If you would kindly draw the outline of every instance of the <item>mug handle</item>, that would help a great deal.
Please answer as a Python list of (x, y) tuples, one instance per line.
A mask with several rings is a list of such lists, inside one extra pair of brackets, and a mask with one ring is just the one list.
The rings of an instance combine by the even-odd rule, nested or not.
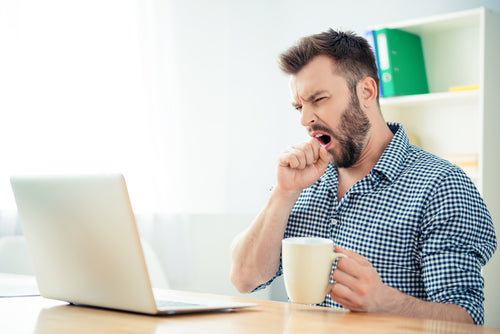
[[(332, 266), (336, 259), (341, 258), (347, 258), (347, 255), (341, 253), (337, 253), (333, 252), (331, 255), (331, 265), (329, 266)], [(329, 294), (334, 284), (329, 282), (325, 291), (325, 296)]]

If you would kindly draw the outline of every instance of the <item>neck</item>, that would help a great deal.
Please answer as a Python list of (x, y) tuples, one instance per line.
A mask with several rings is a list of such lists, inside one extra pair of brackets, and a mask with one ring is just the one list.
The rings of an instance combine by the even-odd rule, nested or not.
[(339, 183), (338, 194), (339, 201), (351, 187), (369, 173), (378, 161), (386, 148), (392, 139), (393, 134), (383, 119), (381, 121), (373, 122), (370, 130), (368, 134), (366, 143), (362, 153), (359, 159), (353, 166), (346, 168), (338, 168)]

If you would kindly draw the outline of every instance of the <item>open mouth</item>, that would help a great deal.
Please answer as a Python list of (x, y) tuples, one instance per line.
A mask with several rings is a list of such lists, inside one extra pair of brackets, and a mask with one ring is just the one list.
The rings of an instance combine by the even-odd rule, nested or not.
[(331, 141), (331, 136), (323, 133), (317, 133), (312, 136), (315, 138), (319, 141), (322, 146), (326, 147)]

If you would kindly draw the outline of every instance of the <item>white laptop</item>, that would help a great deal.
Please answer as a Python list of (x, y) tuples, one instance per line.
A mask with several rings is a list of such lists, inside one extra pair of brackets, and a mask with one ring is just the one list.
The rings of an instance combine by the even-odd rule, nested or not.
[(205, 299), (199, 299), (181, 297), (182, 293), (166, 290), (161, 291), (162, 299), (155, 298), (156, 289), (152, 288), (124, 177), (120, 175), (74, 175), (70, 176), (23, 176), (11, 177), (11, 182), (23, 231), (27, 241), (41, 296), (61, 300), (76, 304), (150, 314), (171, 314), (234, 309), (252, 306), (257, 304)]

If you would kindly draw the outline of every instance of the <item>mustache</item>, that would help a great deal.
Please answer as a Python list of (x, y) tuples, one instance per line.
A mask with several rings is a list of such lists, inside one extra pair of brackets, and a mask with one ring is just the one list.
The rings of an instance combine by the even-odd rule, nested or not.
[(329, 128), (325, 126), (317, 124), (313, 124), (312, 126), (308, 126), (307, 129), (308, 133), (310, 134), (316, 131), (318, 131), (326, 133), (333, 137), (337, 139), (337, 137), (333, 131)]

